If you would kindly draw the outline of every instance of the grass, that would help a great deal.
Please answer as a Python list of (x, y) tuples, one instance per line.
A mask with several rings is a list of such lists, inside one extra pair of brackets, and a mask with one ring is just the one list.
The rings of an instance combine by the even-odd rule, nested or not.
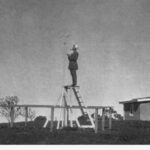
[[(99, 127), (99, 132), (100, 133), (96, 134), (91, 130), (79, 130), (81, 129), (75, 130), (70, 130), (66, 129), (62, 130), (55, 130), (51, 133), (49, 128), (41, 128), (36, 126), (32, 126), (29, 122), (29, 124), (27, 127), (23, 127), (22, 123), (20, 126), (17, 123), (14, 128), (10, 128), (6, 125), (2, 124), (0, 126), (0, 144), (53, 144), (104, 144), (150, 144), (150, 122), (146, 121), (145, 122), (141, 121), (113, 121), (112, 124), (112, 130), (108, 130), (108, 123), (106, 123), (106, 130), (102, 132), (100, 126)], [(98, 124), (101, 125), (101, 122)]]

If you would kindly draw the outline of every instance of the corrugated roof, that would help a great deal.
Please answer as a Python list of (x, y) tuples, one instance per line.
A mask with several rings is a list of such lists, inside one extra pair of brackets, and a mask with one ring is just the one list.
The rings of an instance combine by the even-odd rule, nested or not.
[(150, 102), (150, 97), (145, 97), (141, 98), (137, 98), (125, 101), (118, 102), (121, 104), (129, 103), (138, 102)]

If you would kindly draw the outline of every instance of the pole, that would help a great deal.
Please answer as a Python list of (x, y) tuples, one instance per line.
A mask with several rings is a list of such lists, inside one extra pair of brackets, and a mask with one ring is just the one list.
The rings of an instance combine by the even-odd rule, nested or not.
[(25, 126), (27, 126), (28, 118), (28, 107), (26, 105), (25, 110)]
[(12, 128), (13, 127), (14, 119), (14, 108), (11, 104), (10, 118), (11, 117), (10, 127)]
[(102, 131), (106, 130), (105, 129), (105, 108), (102, 108)]
[(51, 116), (50, 129), (51, 133), (53, 131), (54, 123), (54, 107), (51, 107)]
[(69, 109), (70, 115), (69, 114), (70, 120), (70, 126), (73, 127), (73, 122), (71, 112), (72, 114), (71, 109)]
[(64, 102), (63, 115), (63, 127), (65, 127), (66, 123), (66, 109), (65, 100), (64, 98)]
[(95, 108), (95, 133), (98, 133), (98, 108)]
[(112, 108), (110, 106), (109, 113), (109, 128), (111, 131), (112, 127)]
[(67, 116), (66, 125), (69, 126), (69, 108), (68, 107), (66, 108)]

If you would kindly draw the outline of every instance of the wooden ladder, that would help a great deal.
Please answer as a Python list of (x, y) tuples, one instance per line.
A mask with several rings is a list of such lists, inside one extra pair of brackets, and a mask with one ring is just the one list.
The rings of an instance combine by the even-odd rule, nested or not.
[(84, 103), (80, 94), (79, 88), (81, 87), (78, 86), (64, 86), (64, 87), (66, 91), (66, 93), (67, 93), (69, 89), (73, 91), (75, 97), (80, 108), (80, 110), (83, 118), (84, 117), (88, 118), (88, 119), (91, 125), (84, 125), (80, 125), (79, 121), (78, 124), (79, 125), (81, 126), (79, 127), (90, 127), (91, 126), (93, 129), (94, 125), (94, 122), (90, 115), (89, 114), (86, 109), (86, 107)]

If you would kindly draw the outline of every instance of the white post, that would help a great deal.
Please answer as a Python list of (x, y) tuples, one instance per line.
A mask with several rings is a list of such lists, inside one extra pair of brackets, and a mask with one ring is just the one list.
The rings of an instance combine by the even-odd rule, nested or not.
[(70, 126), (73, 127), (73, 120), (71, 115), (71, 111), (70, 113)]
[(68, 111), (67, 104), (65, 96), (63, 98), (63, 108), (64, 106), (63, 111), (63, 127), (65, 127), (69, 124), (67, 124), (68, 120), (68, 116), (69, 118), (68, 114), (69, 116)]
[(66, 109), (65, 105), (65, 101), (64, 99), (64, 103), (63, 107), (64, 105), (63, 112), (63, 127), (65, 127), (66, 123)]

